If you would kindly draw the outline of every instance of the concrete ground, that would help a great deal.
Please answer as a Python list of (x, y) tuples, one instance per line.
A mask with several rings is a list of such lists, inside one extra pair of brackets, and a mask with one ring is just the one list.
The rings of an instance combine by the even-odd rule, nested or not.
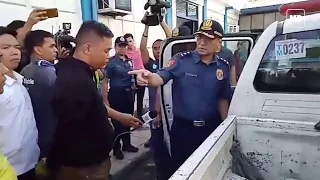
[(113, 152), (110, 153), (111, 157), (111, 163), (112, 165), (110, 173), (113, 177), (113, 180), (119, 179), (123, 179), (123, 176), (128, 173), (132, 171), (135, 167), (136, 166), (142, 162), (150, 158), (151, 156), (150, 148), (145, 148), (144, 145), (149, 139), (150, 137), (150, 129), (144, 129), (140, 130), (137, 130), (131, 133), (131, 141), (134, 146), (139, 148), (139, 151), (136, 153), (130, 153), (124, 152), (124, 159), (122, 160), (118, 160), (113, 156)]
[[(126, 180), (126, 176), (129, 172), (131, 174), (133, 170), (143, 162), (148, 161), (151, 157), (151, 153), (150, 148), (145, 148), (144, 145), (150, 138), (151, 134), (150, 129), (142, 129), (144, 128), (132, 132), (131, 137), (131, 141), (132, 145), (139, 148), (139, 150), (137, 153), (133, 153), (123, 152), (124, 154), (124, 159), (122, 160), (117, 160), (113, 155), (113, 154), (112, 150), (110, 154), (111, 158), (111, 168), (110, 173), (113, 177), (112, 180)], [(149, 104), (148, 95), (148, 89), (146, 88), (145, 96), (144, 99), (143, 104), (144, 110), (143, 108), (143, 113), (146, 113), (148, 110), (148, 102)], [(134, 104), (135, 106), (134, 110), (135, 108), (136, 110), (136, 100)]]

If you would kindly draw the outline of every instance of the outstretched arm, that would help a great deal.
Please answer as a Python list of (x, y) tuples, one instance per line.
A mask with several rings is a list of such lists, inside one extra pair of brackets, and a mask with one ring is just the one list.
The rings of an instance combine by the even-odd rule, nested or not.
[(145, 28), (141, 39), (140, 46), (141, 57), (144, 65), (146, 65), (149, 61), (149, 53), (147, 47), (148, 36), (149, 26), (147, 25), (145, 25)]

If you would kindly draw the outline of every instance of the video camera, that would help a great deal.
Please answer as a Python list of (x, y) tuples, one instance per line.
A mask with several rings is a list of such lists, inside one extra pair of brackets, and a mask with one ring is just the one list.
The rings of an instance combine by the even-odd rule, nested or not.
[(151, 26), (158, 26), (163, 19), (164, 14), (165, 16), (166, 9), (171, 8), (171, 3), (165, 0), (148, 0), (144, 7), (145, 10), (148, 10), (150, 7), (150, 13), (147, 14), (141, 22), (144, 24)]
[(60, 30), (54, 35), (56, 43), (58, 50), (62, 49), (63, 48), (67, 49), (70, 53), (71, 54), (73, 54), (74, 46), (75, 42), (75, 38), (73, 36), (69, 35), (70, 33), (71, 27), (71, 23), (63, 23), (62, 26), (63, 30)]

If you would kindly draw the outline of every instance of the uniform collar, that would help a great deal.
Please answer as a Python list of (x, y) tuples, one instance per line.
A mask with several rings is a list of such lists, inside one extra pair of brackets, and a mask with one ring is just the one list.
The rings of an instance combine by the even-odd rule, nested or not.
[[(198, 50), (197, 52), (196, 50), (192, 52), (194, 59), (194, 63), (196, 64), (203, 61), (201, 61), (200, 53), (199, 55)], [(215, 64), (216, 62), (219, 66), (219, 64), (217, 60), (217, 55), (215, 55), (213, 62), (210, 64)]]
[[(118, 59), (124, 61), (122, 60), (124, 59), (120, 59), (122, 58), (117, 54), (114, 56)], [(126, 55), (124, 55), (126, 59), (127, 60), (123, 60), (126, 61), (130, 61), (131, 59)]]
[(9, 77), (11, 76), (5, 75), (6, 79), (5, 84), (9, 85), (7, 86), (12, 86), (15, 81), (16, 83), (16, 81), (22, 84), (23, 80), (24, 77), (18, 73), (14, 71), (13, 74), (14, 75), (16, 79)]
[(38, 59), (40, 60), (33, 60), (33, 62), (34, 62), (39, 66), (54, 66), (54, 63), (51, 63), (50, 61), (42, 59)]

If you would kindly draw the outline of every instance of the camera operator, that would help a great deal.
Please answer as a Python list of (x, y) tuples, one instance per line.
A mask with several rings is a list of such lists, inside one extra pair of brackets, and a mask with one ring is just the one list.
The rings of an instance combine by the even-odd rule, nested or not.
[[(171, 170), (168, 168), (170, 163), (170, 156), (167, 148), (164, 143), (163, 136), (163, 128), (161, 124), (160, 107), (160, 103), (159, 92), (157, 87), (149, 87), (149, 110), (151, 111), (155, 110), (160, 114), (156, 118), (156, 120), (153, 125), (151, 131), (151, 138), (145, 145), (145, 147), (152, 147), (153, 154), (157, 168), (157, 179), (162, 180), (169, 179)], [(145, 27), (140, 44), (141, 55), (146, 69), (152, 72), (156, 72), (159, 68), (160, 48), (162, 41), (161, 39), (157, 39), (157, 40), (153, 42), (152, 47), (153, 57), (150, 56), (147, 48), (147, 44), (149, 31), (149, 25), (146, 24)], [(161, 17), (160, 25), (165, 33), (167, 38), (170, 38), (172, 35), (171, 31), (167, 25), (164, 21), (162, 21), (163, 17)], [(149, 15), (146, 12), (144, 19)]]
[(63, 23), (63, 30), (59, 30), (55, 35), (55, 39), (58, 51), (57, 58), (57, 60), (60, 60), (65, 58), (68, 56), (73, 54), (74, 48), (73, 44), (71, 43), (75, 43), (75, 40), (73, 36), (69, 35), (70, 33), (71, 27), (71, 23)]
[(171, 3), (165, 0), (148, 0), (144, 7), (145, 11), (146, 10), (150, 8), (150, 13), (146, 14), (142, 21), (143, 24), (146, 24), (150, 26), (156, 26), (160, 24), (163, 20), (163, 18), (166, 12), (166, 9), (171, 8)]

